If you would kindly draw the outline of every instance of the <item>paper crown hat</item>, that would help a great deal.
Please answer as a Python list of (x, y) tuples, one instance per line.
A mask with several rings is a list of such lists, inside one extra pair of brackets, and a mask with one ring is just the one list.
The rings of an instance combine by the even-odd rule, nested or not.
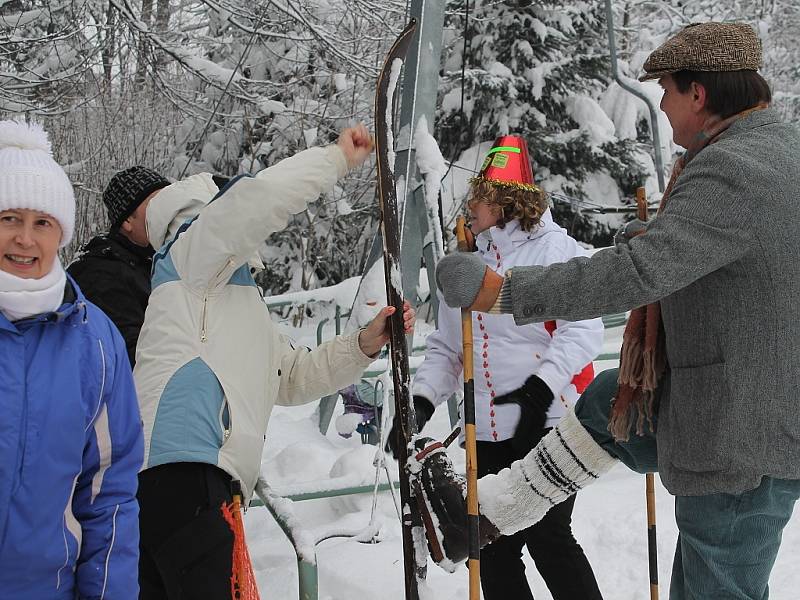
[(470, 183), (485, 181), (499, 186), (536, 192), (541, 192), (541, 188), (535, 185), (531, 168), (526, 142), (521, 136), (507, 135), (498, 137), (489, 151), (483, 163), (478, 175), (470, 179)]

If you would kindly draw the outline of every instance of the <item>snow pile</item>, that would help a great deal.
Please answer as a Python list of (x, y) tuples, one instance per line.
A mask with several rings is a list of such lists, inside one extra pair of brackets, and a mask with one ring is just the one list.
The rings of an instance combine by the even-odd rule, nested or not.
[(615, 125), (595, 100), (585, 95), (571, 95), (566, 102), (567, 113), (578, 123), (580, 129), (588, 134), (590, 144), (594, 147), (610, 142), (615, 141)]
[(290, 302), (294, 304), (302, 304), (313, 301), (320, 302), (328, 302), (336, 304), (340, 306), (349, 306), (350, 300), (358, 289), (359, 281), (359, 277), (353, 277), (345, 280), (338, 284), (332, 286), (308, 290), (299, 291), (275, 296), (267, 296), (263, 298), (267, 305), (285, 302)]
[(353, 331), (366, 325), (370, 320), (376, 316), (381, 307), (386, 305), (387, 297), (385, 282), (383, 260), (379, 257), (363, 277), (357, 293), (352, 303), (351, 315), (347, 324), (346, 331)]
[[(620, 139), (637, 139), (637, 124), (644, 119), (652, 129), (649, 109), (644, 101), (625, 90), (617, 82), (612, 82), (603, 95), (600, 101), (600, 105), (614, 124), (616, 131), (616, 136)], [(632, 79), (626, 78), (625, 82), (645, 94), (656, 109), (658, 126), (661, 142), (661, 150), (665, 165), (669, 164), (674, 148), (672, 141), (672, 128), (665, 114), (659, 108), (663, 89), (654, 81), (642, 82)]]
[(338, 434), (348, 439), (354, 433), (356, 429), (362, 422), (362, 415), (357, 413), (346, 413), (336, 418), (335, 425)]
[(443, 236), (439, 220), (439, 196), (441, 188), (441, 181), (447, 172), (447, 166), (435, 139), (429, 132), (426, 118), (424, 116), (419, 119), (415, 132), (414, 139), (417, 166), (425, 181), (425, 203), (428, 219), (429, 232), (433, 235), (434, 247), (434, 256), (436, 263), (444, 254)]

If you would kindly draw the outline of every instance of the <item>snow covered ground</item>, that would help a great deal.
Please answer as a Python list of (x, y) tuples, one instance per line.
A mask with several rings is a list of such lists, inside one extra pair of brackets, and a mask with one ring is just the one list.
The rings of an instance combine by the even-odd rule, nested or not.
[[(648, 597), (648, 579), (644, 479), (621, 466), (579, 494), (573, 516), (574, 532), (590, 560), (606, 600), (639, 600)], [(311, 487), (324, 488), (331, 477), (344, 477), (351, 482), (371, 485), (375, 477), (375, 447), (362, 445), (357, 434), (347, 440), (338, 435), (333, 423), (325, 437), (318, 432), (316, 404), (292, 408), (276, 407), (271, 418), (261, 472), (276, 491)], [(320, 600), (348, 600), (360, 598), (403, 599), (403, 569), (399, 521), (389, 492), (381, 492), (378, 499), (376, 515), (381, 525), (377, 543), (361, 543), (352, 538), (334, 537), (316, 545)], [(262, 599), (292, 600), (298, 597), (297, 563), (293, 548), (265, 508), (255, 507), (246, 512), (247, 536)], [(308, 534), (316, 540), (334, 532), (363, 530), (371, 521), (372, 494), (296, 502), (293, 509)], [(772, 575), (770, 597), (774, 600), (796, 600), (800, 586), (800, 573), (796, 567), (800, 558), (800, 517), (795, 515), (785, 530), (783, 545)], [(674, 502), (656, 477), (659, 574), (662, 589), (661, 598), (666, 598), (677, 531), (673, 514)], [(467, 597), (467, 568), (450, 575), (429, 562), (427, 589), (421, 590), (421, 599), (462, 600)], [(425, 431), (441, 439), (451, 430), (446, 408), (440, 406)], [(526, 553), (527, 574), (537, 600), (552, 599)], [(603, 352), (618, 350), (621, 329), (609, 330)], [(454, 444), (449, 451), (454, 461), (463, 471), (464, 455)], [(614, 363), (596, 363), (596, 371), (612, 367)], [(389, 465), (396, 481), (396, 464)], [(342, 413), (341, 403), (333, 418)]]

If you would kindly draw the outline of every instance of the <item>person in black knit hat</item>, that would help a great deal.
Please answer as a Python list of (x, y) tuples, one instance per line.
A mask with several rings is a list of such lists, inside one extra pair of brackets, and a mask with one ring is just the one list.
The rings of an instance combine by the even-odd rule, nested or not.
[(78, 283), (87, 298), (102, 309), (111, 319), (123, 335), (131, 365), (135, 364), (135, 349), (151, 290), (150, 273), (154, 250), (148, 240), (145, 223), (145, 211), (150, 200), (163, 188), (169, 185), (170, 181), (151, 169), (143, 166), (135, 166), (114, 174), (103, 194), (103, 200), (111, 226), (109, 231), (90, 240), (80, 251), (68, 271)]

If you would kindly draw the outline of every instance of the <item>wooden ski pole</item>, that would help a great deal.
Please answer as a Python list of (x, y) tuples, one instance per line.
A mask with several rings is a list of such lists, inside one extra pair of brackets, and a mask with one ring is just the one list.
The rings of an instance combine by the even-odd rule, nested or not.
[[(647, 517), (648, 539), (648, 555), (650, 590), (650, 600), (659, 600), (657, 555), (656, 519), (654, 474), (652, 473), (646, 473), (646, 497)], [(648, 221), (648, 212), (646, 194), (644, 187), (639, 187), (636, 192), (637, 210), (638, 219), (644, 222)]]
[(648, 552), (649, 566), (650, 588), (650, 600), (659, 600), (657, 551), (655, 500), (654, 477), (654, 473), (646, 473), (646, 492), (647, 514), (648, 536)]
[[(469, 600), (480, 600), (480, 556), (479, 533), (479, 516), (477, 492), (477, 457), (474, 390), (472, 313), (467, 309), (462, 309), (463, 370), (464, 388), (464, 413), (467, 487), (467, 499), (469, 554), (468, 562), (469, 578)], [(458, 217), (456, 224), (456, 233), (459, 251), (471, 251), (467, 241), (464, 217)]]

